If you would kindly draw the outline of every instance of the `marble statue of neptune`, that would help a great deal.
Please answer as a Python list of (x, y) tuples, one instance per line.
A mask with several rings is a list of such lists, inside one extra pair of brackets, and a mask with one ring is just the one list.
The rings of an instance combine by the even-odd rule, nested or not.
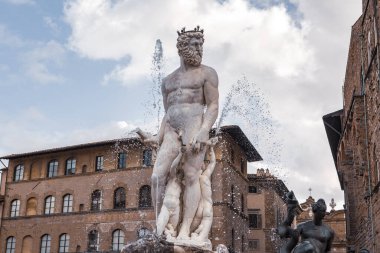
[[(189, 240), (191, 233), (190, 228), (201, 199), (201, 191), (200, 178), (209, 136), (209, 132), (218, 115), (218, 101), (219, 97), (218, 88), (218, 77), (216, 71), (212, 68), (201, 64), (202, 58), (204, 38), (203, 31), (198, 28), (186, 32), (185, 28), (178, 32), (177, 46), (180, 59), (180, 67), (163, 79), (162, 86), (162, 92), (165, 114), (161, 124), (159, 132), (154, 142), (158, 142), (160, 147), (158, 151), (152, 174), (152, 198), (156, 213), (160, 212), (164, 200), (165, 190), (173, 163), (181, 151), (181, 147), (185, 147), (181, 156), (180, 168), (183, 172), (184, 186), (183, 198), (179, 201), (182, 206), (182, 215), (178, 233), (177, 240)], [(177, 193), (170, 193), (175, 197)]]

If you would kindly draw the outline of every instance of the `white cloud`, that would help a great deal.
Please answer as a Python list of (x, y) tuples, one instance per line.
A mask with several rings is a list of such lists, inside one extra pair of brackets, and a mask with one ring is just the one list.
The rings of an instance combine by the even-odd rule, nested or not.
[(70, 48), (82, 56), (94, 59), (111, 59), (118, 60), (130, 55), (131, 61), (127, 66), (117, 65), (113, 71), (105, 77), (105, 81), (112, 80), (127, 84), (135, 83), (149, 74), (155, 39), (159, 38), (163, 41), (167, 66), (171, 70), (178, 66), (178, 57), (175, 46), (177, 36), (175, 32), (185, 26), (192, 28), (199, 23), (205, 30), (205, 63), (211, 65), (217, 69), (224, 80), (233, 81), (228, 76), (254, 71), (267, 71), (271, 74), (281, 77), (298, 76), (302, 73), (309, 72), (313, 62), (312, 53), (305, 38), (307, 30), (298, 28), (287, 13), (285, 7), (281, 5), (264, 10), (258, 10), (249, 5), (246, 1), (240, 0), (227, 1), (221, 4), (213, 0), (181, 1), (121, 1), (93, 0), (81, 1), (72, 0), (67, 2), (65, 6), (65, 18), (73, 30), (68, 42)]
[(55, 41), (50, 41), (34, 48), (30, 51), (25, 54), (24, 65), (26, 74), (34, 80), (40, 83), (44, 84), (61, 82), (64, 78), (60, 75), (52, 72), (52, 67), (61, 67), (63, 63), (65, 56), (65, 48), (59, 43)]
[[(225, 1), (221, 4), (214, 0), (174, 1), (165, 0), (159, 1), (148, 0), (144, 1), (68, 0), (65, 7), (65, 19), (72, 29), (68, 42), (69, 47), (83, 57), (91, 59), (111, 59), (116, 61), (114, 69), (104, 77), (104, 82), (117, 82), (130, 85), (149, 78), (153, 48), (156, 39), (162, 39), (167, 72), (177, 67), (179, 62), (176, 50), (176, 31), (184, 26), (191, 28), (199, 24), (205, 30), (204, 63), (215, 68), (219, 74), (221, 99), (221, 106), (226, 94), (232, 85), (244, 75), (260, 89), (265, 96), (265, 101), (269, 103), (272, 116), (268, 116), (276, 126), (279, 136), (284, 139), (280, 164), (276, 164), (278, 173), (284, 175), (290, 189), (294, 189), (300, 200), (308, 198), (307, 189), (312, 186), (316, 198), (323, 197), (327, 200), (333, 196), (340, 203), (343, 196), (341, 192), (321, 119), (323, 115), (342, 107), (341, 98), (341, 85), (344, 77), (351, 26), (360, 15), (361, 5), (360, 1), (345, 1), (343, 9), (340, 0), (321, 1), (291, 0), (298, 9), (301, 19), (293, 20), (283, 4), (265, 5), (265, 9), (257, 9), (244, 0), (235, 0)], [(267, 147), (257, 146), (264, 159), (271, 157), (266, 152)], [(232, 116), (225, 124), (235, 124), (242, 121)], [(272, 161), (264, 160), (263, 165), (268, 166), (274, 165)], [(120, 59), (130, 58), (128, 64), (121, 64)], [(252, 114), (252, 119), (263, 118)], [(277, 145), (276, 140), (268, 145)]]

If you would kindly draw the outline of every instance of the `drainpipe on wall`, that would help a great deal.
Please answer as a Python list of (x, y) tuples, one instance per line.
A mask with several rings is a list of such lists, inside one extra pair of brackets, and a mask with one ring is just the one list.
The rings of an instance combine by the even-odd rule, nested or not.
[(377, 48), (376, 52), (377, 56), (378, 68), (378, 84), (380, 87), (380, 61), (379, 44), (379, 36), (378, 23), (377, 6), (377, 1), (379, 0), (373, 0), (374, 18), (374, 27), (376, 39), (376, 45), (375, 45)]
[[(364, 62), (363, 64), (363, 42), (364, 38), (363, 29), (364, 19), (362, 22), (362, 32), (360, 36), (361, 44), (361, 91), (363, 96), (364, 110), (364, 114), (365, 134), (366, 154), (367, 160), (368, 182), (368, 192), (369, 206), (368, 215), (371, 223), (371, 227), (372, 249), (374, 253), (375, 251), (375, 247), (374, 226), (373, 214), (372, 193), (372, 174), (370, 169), (369, 150), (368, 134), (367, 115), (366, 90), (365, 87)], [(368, 0), (367, 5), (369, 1), (370, 0)]]

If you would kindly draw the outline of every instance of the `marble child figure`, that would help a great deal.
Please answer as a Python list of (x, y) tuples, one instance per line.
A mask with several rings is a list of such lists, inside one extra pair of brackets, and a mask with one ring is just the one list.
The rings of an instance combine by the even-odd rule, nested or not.
[(201, 195), (201, 200), (199, 204), (196, 216), (193, 221), (192, 227), (195, 226), (195, 221), (200, 221), (200, 223), (195, 230), (191, 235), (191, 238), (200, 241), (208, 241), (208, 235), (211, 229), (213, 218), (213, 203), (212, 198), (211, 177), (216, 165), (216, 159), (214, 149), (214, 147), (218, 141), (218, 137), (214, 137), (209, 140), (206, 144), (210, 150), (210, 161), (207, 167), (203, 171), (200, 177)]
[(169, 178), (166, 186), (165, 195), (163, 202), (156, 224), (156, 232), (159, 236), (165, 231), (167, 236), (175, 237), (177, 234), (177, 226), (179, 221), (180, 209), (180, 201), (181, 189), (182, 185), (181, 183), (182, 179), (179, 170), (180, 163), (184, 152), (186, 151), (186, 147), (181, 147), (179, 152), (172, 164), (170, 170)]

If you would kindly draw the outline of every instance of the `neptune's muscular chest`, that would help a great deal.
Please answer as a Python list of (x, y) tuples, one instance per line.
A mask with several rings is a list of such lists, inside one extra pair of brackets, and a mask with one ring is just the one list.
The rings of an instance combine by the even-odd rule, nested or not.
[(203, 86), (205, 82), (205, 79), (201, 70), (197, 68), (197, 70), (188, 71), (184, 73), (178, 72), (173, 74), (170, 78), (165, 81), (164, 86), (164, 91), (167, 95), (167, 101), (169, 106), (173, 104), (182, 103), (203, 103)]

